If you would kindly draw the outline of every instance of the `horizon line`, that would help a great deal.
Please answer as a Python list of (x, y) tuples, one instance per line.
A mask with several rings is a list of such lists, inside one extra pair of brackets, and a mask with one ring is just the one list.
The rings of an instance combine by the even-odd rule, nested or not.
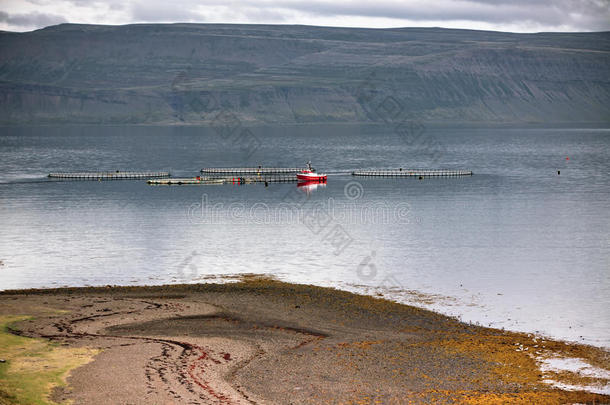
[(610, 30), (600, 31), (546, 31), (524, 32), (494, 30), (467, 28), (460, 28), (437, 26), (406, 26), (382, 27), (333, 26), (302, 24), (256, 23), (237, 23), (229, 22), (225, 23), (213, 22), (135, 22), (123, 24), (101, 24), (70, 22), (66, 22), (47, 26), (26, 31), (20, 31), (0, 30), (1, 33), (27, 34), (56, 27), (67, 26), (114, 27), (157, 25), (163, 26), (180, 25), (235, 26), (257, 26), (280, 27), (305, 27), (325, 29), (343, 29), (384, 31), (397, 30), (414, 30), (418, 29), (423, 30), (436, 30), (482, 32), (521, 35), (554, 34), (599, 34), (610, 33)]

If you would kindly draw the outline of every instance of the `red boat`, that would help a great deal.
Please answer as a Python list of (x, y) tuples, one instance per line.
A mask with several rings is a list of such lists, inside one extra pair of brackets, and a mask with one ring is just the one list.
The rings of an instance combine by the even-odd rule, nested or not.
[(307, 169), (302, 170), (301, 172), (296, 175), (298, 180), (301, 182), (305, 181), (306, 182), (319, 182), (319, 183), (327, 181), (327, 174), (320, 174), (316, 173), (314, 168), (311, 166), (311, 162), (307, 162)]

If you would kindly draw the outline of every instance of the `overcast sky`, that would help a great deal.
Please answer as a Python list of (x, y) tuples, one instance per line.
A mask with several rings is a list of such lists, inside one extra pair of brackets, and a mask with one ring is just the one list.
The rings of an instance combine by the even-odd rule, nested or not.
[(155, 22), (244, 23), (297, 24), (332, 26), (373, 27), (393, 27), (428, 26), (526, 32), (551, 31), (610, 31), (610, 0), (390, 0), (213, 0), (207, 1), (191, 0), (0, 0), (0, 30), (27, 31), (64, 22), (99, 24), (119, 24)]

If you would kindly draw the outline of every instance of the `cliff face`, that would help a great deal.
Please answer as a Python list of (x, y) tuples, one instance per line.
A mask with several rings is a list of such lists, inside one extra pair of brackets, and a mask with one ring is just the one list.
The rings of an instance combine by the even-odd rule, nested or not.
[(379, 121), (410, 119), (434, 122), (507, 123), (610, 122), (610, 33), (570, 33), (514, 34), (478, 31), (416, 28), (380, 30), (292, 26), (220, 25), (177, 24), (158, 25), (98, 26), (65, 24), (27, 33), (0, 32), (0, 123), (212, 123), (220, 111), (229, 111), (244, 122), (275, 123)]

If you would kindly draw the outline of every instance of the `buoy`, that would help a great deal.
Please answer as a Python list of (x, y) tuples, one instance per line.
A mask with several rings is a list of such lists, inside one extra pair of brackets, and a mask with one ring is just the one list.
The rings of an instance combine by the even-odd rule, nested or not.
[(560, 175), (560, 170), (559, 171), (558, 169), (557, 174)]
[(419, 180), (423, 180), (423, 176), (419, 176)]

